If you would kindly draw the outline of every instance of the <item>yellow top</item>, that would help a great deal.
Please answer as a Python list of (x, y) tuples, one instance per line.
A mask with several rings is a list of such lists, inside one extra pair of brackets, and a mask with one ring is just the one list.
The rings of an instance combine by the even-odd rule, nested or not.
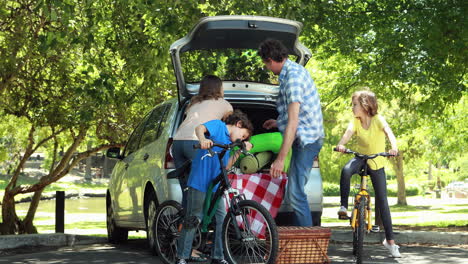
[[(368, 155), (383, 152), (385, 152), (385, 137), (384, 126), (385, 122), (382, 116), (376, 115), (372, 117), (370, 125), (368, 129), (363, 128), (361, 122), (359, 118), (354, 118), (353, 123), (353, 128), (355, 132), (357, 145), (355, 150), (360, 153)], [(368, 161), (369, 168), (373, 170), (377, 170), (384, 167), (385, 163), (385, 158), (380, 156)]]

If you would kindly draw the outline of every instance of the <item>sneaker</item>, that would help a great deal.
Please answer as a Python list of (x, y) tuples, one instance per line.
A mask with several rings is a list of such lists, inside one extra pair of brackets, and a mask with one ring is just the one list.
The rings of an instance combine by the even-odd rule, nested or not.
[(211, 264), (229, 264), (229, 262), (223, 259), (212, 259)]
[(343, 206), (341, 206), (338, 212), (338, 215), (341, 216), (347, 216), (347, 209)]
[(176, 262), (176, 264), (187, 264), (186, 260), (184, 259), (178, 259)]
[(388, 242), (387, 244), (386, 238), (383, 242), (383, 244), (390, 252), (392, 256), (392, 257), (397, 258), (401, 258), (401, 255), (399, 251), (399, 246), (395, 244), (391, 245)]

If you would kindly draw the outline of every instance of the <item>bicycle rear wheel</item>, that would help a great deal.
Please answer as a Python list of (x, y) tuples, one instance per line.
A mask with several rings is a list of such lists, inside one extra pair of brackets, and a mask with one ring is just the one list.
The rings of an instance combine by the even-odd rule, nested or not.
[[(278, 252), (278, 234), (277, 227), (272, 217), (266, 208), (254, 201), (250, 200), (243, 200), (238, 203), (240, 214), (233, 219), (228, 211), (223, 224), (223, 245), (225, 257), (231, 264), (244, 263), (275, 263)], [(238, 227), (240, 231), (239, 236), (236, 231), (237, 229), (234, 225)]]
[(182, 222), (182, 206), (178, 202), (170, 200), (165, 202), (160, 205), (154, 216), (153, 226), (151, 227), (155, 235), (155, 249), (157, 254), (161, 259), (164, 263), (169, 264), (175, 263), (176, 259), (177, 249), (177, 239), (179, 236), (179, 226)]
[(353, 236), (353, 252), (355, 252), (356, 258), (356, 262), (357, 264), (361, 264), (363, 259), (363, 250), (364, 236), (366, 227), (365, 218), (365, 213), (367, 202), (367, 200), (365, 196), (361, 196), (358, 206), (357, 225), (354, 231)]

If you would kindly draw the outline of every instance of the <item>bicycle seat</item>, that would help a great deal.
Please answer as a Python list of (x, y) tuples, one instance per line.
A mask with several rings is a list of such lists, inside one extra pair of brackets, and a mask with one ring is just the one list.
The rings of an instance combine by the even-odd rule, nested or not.
[(191, 168), (192, 161), (190, 160), (185, 161), (182, 166), (172, 171), (167, 174), (167, 179), (178, 179), (184, 177), (185, 173), (189, 173), (189, 172)]

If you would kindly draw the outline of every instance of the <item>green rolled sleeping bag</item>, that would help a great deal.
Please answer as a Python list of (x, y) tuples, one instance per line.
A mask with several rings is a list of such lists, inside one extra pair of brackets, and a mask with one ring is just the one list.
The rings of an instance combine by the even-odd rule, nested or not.
[(250, 174), (255, 173), (258, 171), (271, 161), (272, 157), (273, 157), (273, 153), (269, 151), (263, 151), (265, 152), (260, 152), (251, 156), (247, 156), (243, 158), (240, 162), (240, 168), (243, 174)]
[[(283, 138), (280, 132), (272, 132), (268, 133), (264, 133), (255, 135), (251, 137), (249, 141), (253, 144), (253, 148), (248, 152), (253, 153), (257, 153), (261, 152), (270, 151), (276, 154), (278, 153), (281, 147), (283, 140)], [(291, 149), (285, 159), (283, 171), (286, 172), (288, 171), (292, 154), (292, 150)], [(242, 160), (244, 158), (241, 156)]]
[(283, 138), (280, 132), (272, 132), (270, 133), (264, 133), (255, 135), (251, 137), (250, 141), (254, 146), (250, 151), (251, 153), (255, 153), (267, 151), (270, 151), (274, 153), (278, 153), (281, 147), (282, 142)]

